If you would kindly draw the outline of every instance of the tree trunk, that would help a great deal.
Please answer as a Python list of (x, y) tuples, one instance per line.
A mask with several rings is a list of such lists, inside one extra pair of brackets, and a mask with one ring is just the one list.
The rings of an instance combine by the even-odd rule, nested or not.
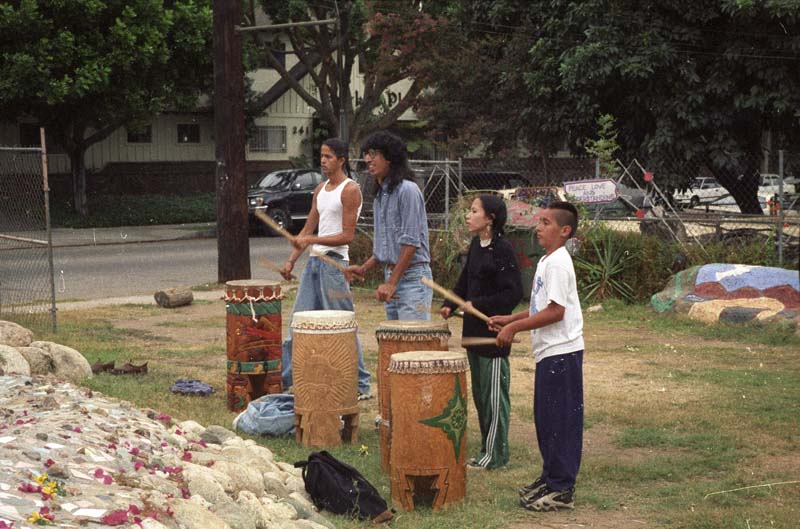
[(190, 304), (193, 300), (193, 293), (188, 287), (176, 287), (158, 291), (154, 295), (154, 299), (159, 306), (166, 308), (174, 308)]
[(78, 144), (74, 149), (70, 150), (69, 155), (71, 165), (73, 192), (74, 211), (82, 216), (88, 215), (87, 192), (85, 158), (85, 148), (82, 144)]

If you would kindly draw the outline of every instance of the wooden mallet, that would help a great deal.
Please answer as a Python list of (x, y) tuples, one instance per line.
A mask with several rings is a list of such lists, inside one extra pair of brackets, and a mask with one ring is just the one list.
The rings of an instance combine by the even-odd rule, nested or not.
[[(496, 339), (489, 337), (466, 337), (461, 340), (461, 347), (479, 346), (486, 345), (496, 345)], [(512, 343), (520, 343), (520, 341), (517, 337), (512, 340)]]
[(462, 298), (453, 292), (439, 285), (430, 279), (423, 277), (421, 279), (422, 283), (438, 292), (448, 300), (456, 304), (463, 310), (488, 323), (489, 321), (489, 317), (471, 305), (467, 305), (467, 302)]

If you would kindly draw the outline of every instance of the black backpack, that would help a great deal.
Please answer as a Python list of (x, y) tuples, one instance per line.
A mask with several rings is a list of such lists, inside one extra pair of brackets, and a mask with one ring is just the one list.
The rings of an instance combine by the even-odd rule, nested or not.
[(383, 522), (392, 518), (392, 511), (387, 508), (387, 504), (376, 489), (354, 468), (338, 460), (326, 451), (311, 452), (307, 461), (296, 462), (293, 466), (304, 469), (302, 473), (306, 489), (316, 507), (338, 514), (344, 514), (364, 519)]

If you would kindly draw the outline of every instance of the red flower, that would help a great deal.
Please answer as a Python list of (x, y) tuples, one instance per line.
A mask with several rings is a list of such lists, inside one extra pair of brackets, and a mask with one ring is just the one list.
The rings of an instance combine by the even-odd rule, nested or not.
[(131, 514), (136, 515), (137, 515), (141, 514), (141, 510), (138, 506), (134, 504), (130, 504), (128, 510)]
[(42, 487), (39, 485), (35, 485), (31, 483), (24, 483), (19, 486), (18, 489), (20, 492), (33, 493), (41, 493)]
[(157, 420), (167, 422), (171, 421), (172, 419), (170, 416), (163, 413), (159, 413), (155, 418)]
[(206, 465), (208, 467), (212, 467), (215, 463), (215, 461), (213, 460), (209, 460)]
[(44, 464), (44, 466), (48, 468), (53, 465), (56, 464), (54, 463), (56, 462), (51, 459), (47, 459), (47, 460)]
[(137, 471), (143, 467), (144, 467), (144, 463), (140, 461), (136, 461), (134, 464), (134, 470)]
[(191, 461), (192, 459), (192, 455), (189, 451), (183, 453), (182, 460), (187, 461)]
[(112, 526), (116, 526), (124, 524), (128, 522), (128, 511), (124, 510), (116, 510), (107, 514), (101, 518), (101, 522), (107, 525)]
[(170, 444), (165, 441), (162, 441), (160, 444), (161, 447), (166, 447)]
[(105, 474), (102, 468), (97, 468), (94, 473), (94, 477), (96, 478), (100, 478), (104, 476)]
[(134, 455), (138, 455), (140, 452), (139, 448), (135, 447), (134, 447), (129, 450), (130, 455), (131, 454)]
[(111, 476), (107, 475), (106, 474), (103, 478), (103, 482), (105, 485), (109, 485), (113, 483), (113, 479)]
[(82, 429), (79, 427), (74, 427), (72, 431), (78, 433), (82, 433)]
[(181, 492), (183, 499), (189, 499), (191, 496), (190, 492), (189, 492), (188, 488), (183, 487), (179, 490), (181, 490)]
[(2, 520), (0, 520), (0, 529), (12, 529), (14, 525), (14, 522), (7, 523), (6, 521)]

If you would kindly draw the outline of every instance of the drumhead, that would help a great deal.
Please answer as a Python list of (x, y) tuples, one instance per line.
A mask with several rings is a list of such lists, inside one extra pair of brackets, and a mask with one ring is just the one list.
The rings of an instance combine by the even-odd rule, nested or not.
[(232, 280), (225, 283), (227, 287), (240, 288), (260, 288), (264, 287), (273, 288), (280, 288), (280, 282), (271, 281), (260, 279), (247, 279), (245, 280)]
[(392, 373), (449, 373), (466, 371), (468, 368), (467, 354), (455, 351), (410, 351), (412, 352), (397, 353), (392, 355), (389, 363), (388, 371)]
[(449, 328), (447, 322), (443, 321), (415, 320), (390, 320), (379, 323), (376, 333), (382, 330), (397, 332), (407, 331), (411, 332), (418, 331), (439, 331), (449, 333)]
[(316, 311), (302, 311), (293, 313), (291, 327), (295, 329), (324, 330), (343, 329), (356, 328), (355, 312), (351, 311), (329, 310), (318, 310)]

